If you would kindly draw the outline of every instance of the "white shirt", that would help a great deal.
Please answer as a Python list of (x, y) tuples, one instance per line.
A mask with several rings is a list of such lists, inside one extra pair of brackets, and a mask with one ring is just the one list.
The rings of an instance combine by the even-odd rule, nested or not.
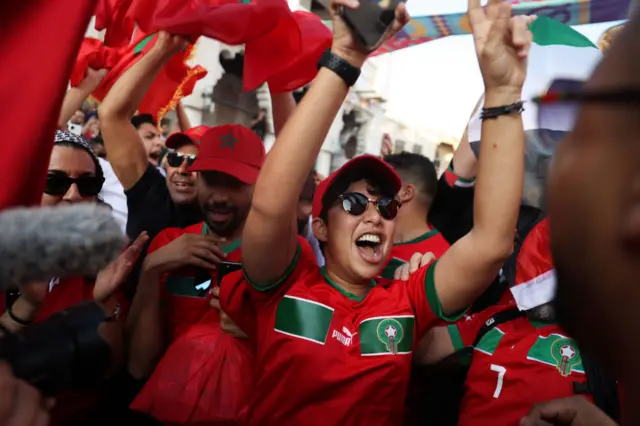
[(98, 159), (102, 168), (105, 179), (102, 189), (99, 195), (105, 202), (111, 206), (113, 218), (117, 221), (124, 233), (126, 233), (126, 227), (128, 214), (127, 199), (123, 187), (116, 176), (109, 162), (99, 157)]
[(321, 267), (325, 265), (325, 260), (321, 250), (320, 249), (319, 241), (318, 241), (313, 233), (312, 228), (312, 218), (313, 217), (309, 216), (309, 220), (307, 225), (304, 230), (303, 235), (310, 245), (315, 255), (318, 266)]

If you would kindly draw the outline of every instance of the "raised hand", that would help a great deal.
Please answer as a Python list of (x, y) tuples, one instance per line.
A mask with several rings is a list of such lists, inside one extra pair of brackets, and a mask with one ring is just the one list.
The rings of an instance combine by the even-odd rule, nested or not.
[(186, 266), (194, 266), (210, 270), (215, 270), (218, 264), (226, 258), (226, 254), (221, 250), (220, 245), (226, 243), (226, 239), (208, 235), (192, 234), (184, 234), (179, 237), (170, 243), (147, 256), (146, 263), (146, 267), (161, 272), (166, 272)]
[(146, 232), (142, 232), (130, 246), (123, 251), (119, 257), (99, 272), (96, 278), (93, 294), (94, 300), (98, 303), (104, 303), (109, 299), (124, 282), (138, 259), (143, 248), (149, 237)]
[(85, 80), (89, 81), (90, 82), (97, 87), (108, 73), (109, 70), (105, 69), (100, 69), (96, 70), (91, 68), (88, 68), (86, 72)]
[(412, 255), (412, 256), (409, 262), (402, 265), (398, 267), (394, 273), (394, 280), (401, 280), (406, 281), (409, 279), (410, 275), (414, 273), (423, 266), (428, 265), (435, 260), (435, 255), (430, 252), (424, 254), (417, 252)]
[[(369, 53), (365, 48), (358, 43), (345, 23), (340, 16), (340, 10), (342, 7), (352, 9), (356, 9), (359, 5), (359, 0), (331, 0), (330, 5), (330, 12), (333, 23), (333, 43), (332, 50), (344, 59), (348, 61), (355, 66), (361, 67)], [(391, 38), (409, 22), (410, 18), (407, 12), (405, 5), (401, 1), (396, 8), (394, 21), (385, 34), (380, 43), (381, 44)]]
[(153, 49), (157, 50), (166, 55), (171, 56), (187, 48), (189, 44), (189, 42), (185, 37), (177, 35), (172, 35), (165, 31), (159, 31), (156, 43), (153, 48)]
[(503, 88), (520, 90), (525, 82), (527, 63), (527, 59), (532, 40), (532, 33), (528, 30), (528, 26), (536, 17), (521, 16), (511, 17), (512, 9), (511, 5), (504, 0), (488, 0), (487, 6), (483, 9), (479, 0), (468, 0), (468, 14), (474, 39), (475, 47), (486, 91)]

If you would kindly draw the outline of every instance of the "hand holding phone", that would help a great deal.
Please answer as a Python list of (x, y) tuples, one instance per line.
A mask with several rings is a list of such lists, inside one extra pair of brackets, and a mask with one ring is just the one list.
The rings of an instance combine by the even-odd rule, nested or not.
[(383, 42), (386, 34), (391, 27), (394, 21), (396, 8), (400, 2), (405, 2), (402, 0), (360, 0), (359, 6), (355, 9), (350, 9), (342, 6), (340, 10), (340, 15), (351, 31), (358, 42), (367, 52), (371, 52), (377, 49)]

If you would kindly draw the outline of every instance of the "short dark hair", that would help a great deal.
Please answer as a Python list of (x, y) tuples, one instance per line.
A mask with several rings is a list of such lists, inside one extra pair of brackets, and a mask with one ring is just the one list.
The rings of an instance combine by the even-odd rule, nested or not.
[(322, 200), (322, 211), (319, 217), (325, 221), (327, 220), (327, 213), (329, 209), (333, 204), (339, 195), (343, 194), (353, 182), (364, 180), (375, 189), (380, 196), (387, 197), (395, 197), (397, 194), (393, 184), (377, 175), (373, 174), (368, 168), (359, 167), (354, 169), (346, 171), (338, 176), (327, 189)]
[(138, 129), (141, 125), (146, 123), (152, 125), (157, 128), (157, 124), (152, 114), (148, 114), (144, 113), (143, 114), (139, 114), (135, 115), (131, 118), (131, 122), (136, 129)]
[(421, 199), (422, 199), (425, 205), (431, 205), (436, 195), (438, 180), (436, 169), (432, 161), (428, 158), (422, 155), (408, 152), (400, 152), (402, 153), (388, 155), (384, 157), (384, 161), (388, 163), (401, 177), (403, 184), (411, 184), (415, 186)]

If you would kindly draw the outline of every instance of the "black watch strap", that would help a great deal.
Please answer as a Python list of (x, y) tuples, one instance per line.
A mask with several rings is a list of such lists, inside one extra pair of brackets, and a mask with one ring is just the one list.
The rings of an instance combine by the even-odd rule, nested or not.
[(356, 83), (362, 71), (359, 68), (355, 67), (331, 51), (331, 49), (327, 49), (321, 57), (318, 63), (318, 70), (322, 67), (328, 68), (344, 80), (348, 87), (352, 87)]

